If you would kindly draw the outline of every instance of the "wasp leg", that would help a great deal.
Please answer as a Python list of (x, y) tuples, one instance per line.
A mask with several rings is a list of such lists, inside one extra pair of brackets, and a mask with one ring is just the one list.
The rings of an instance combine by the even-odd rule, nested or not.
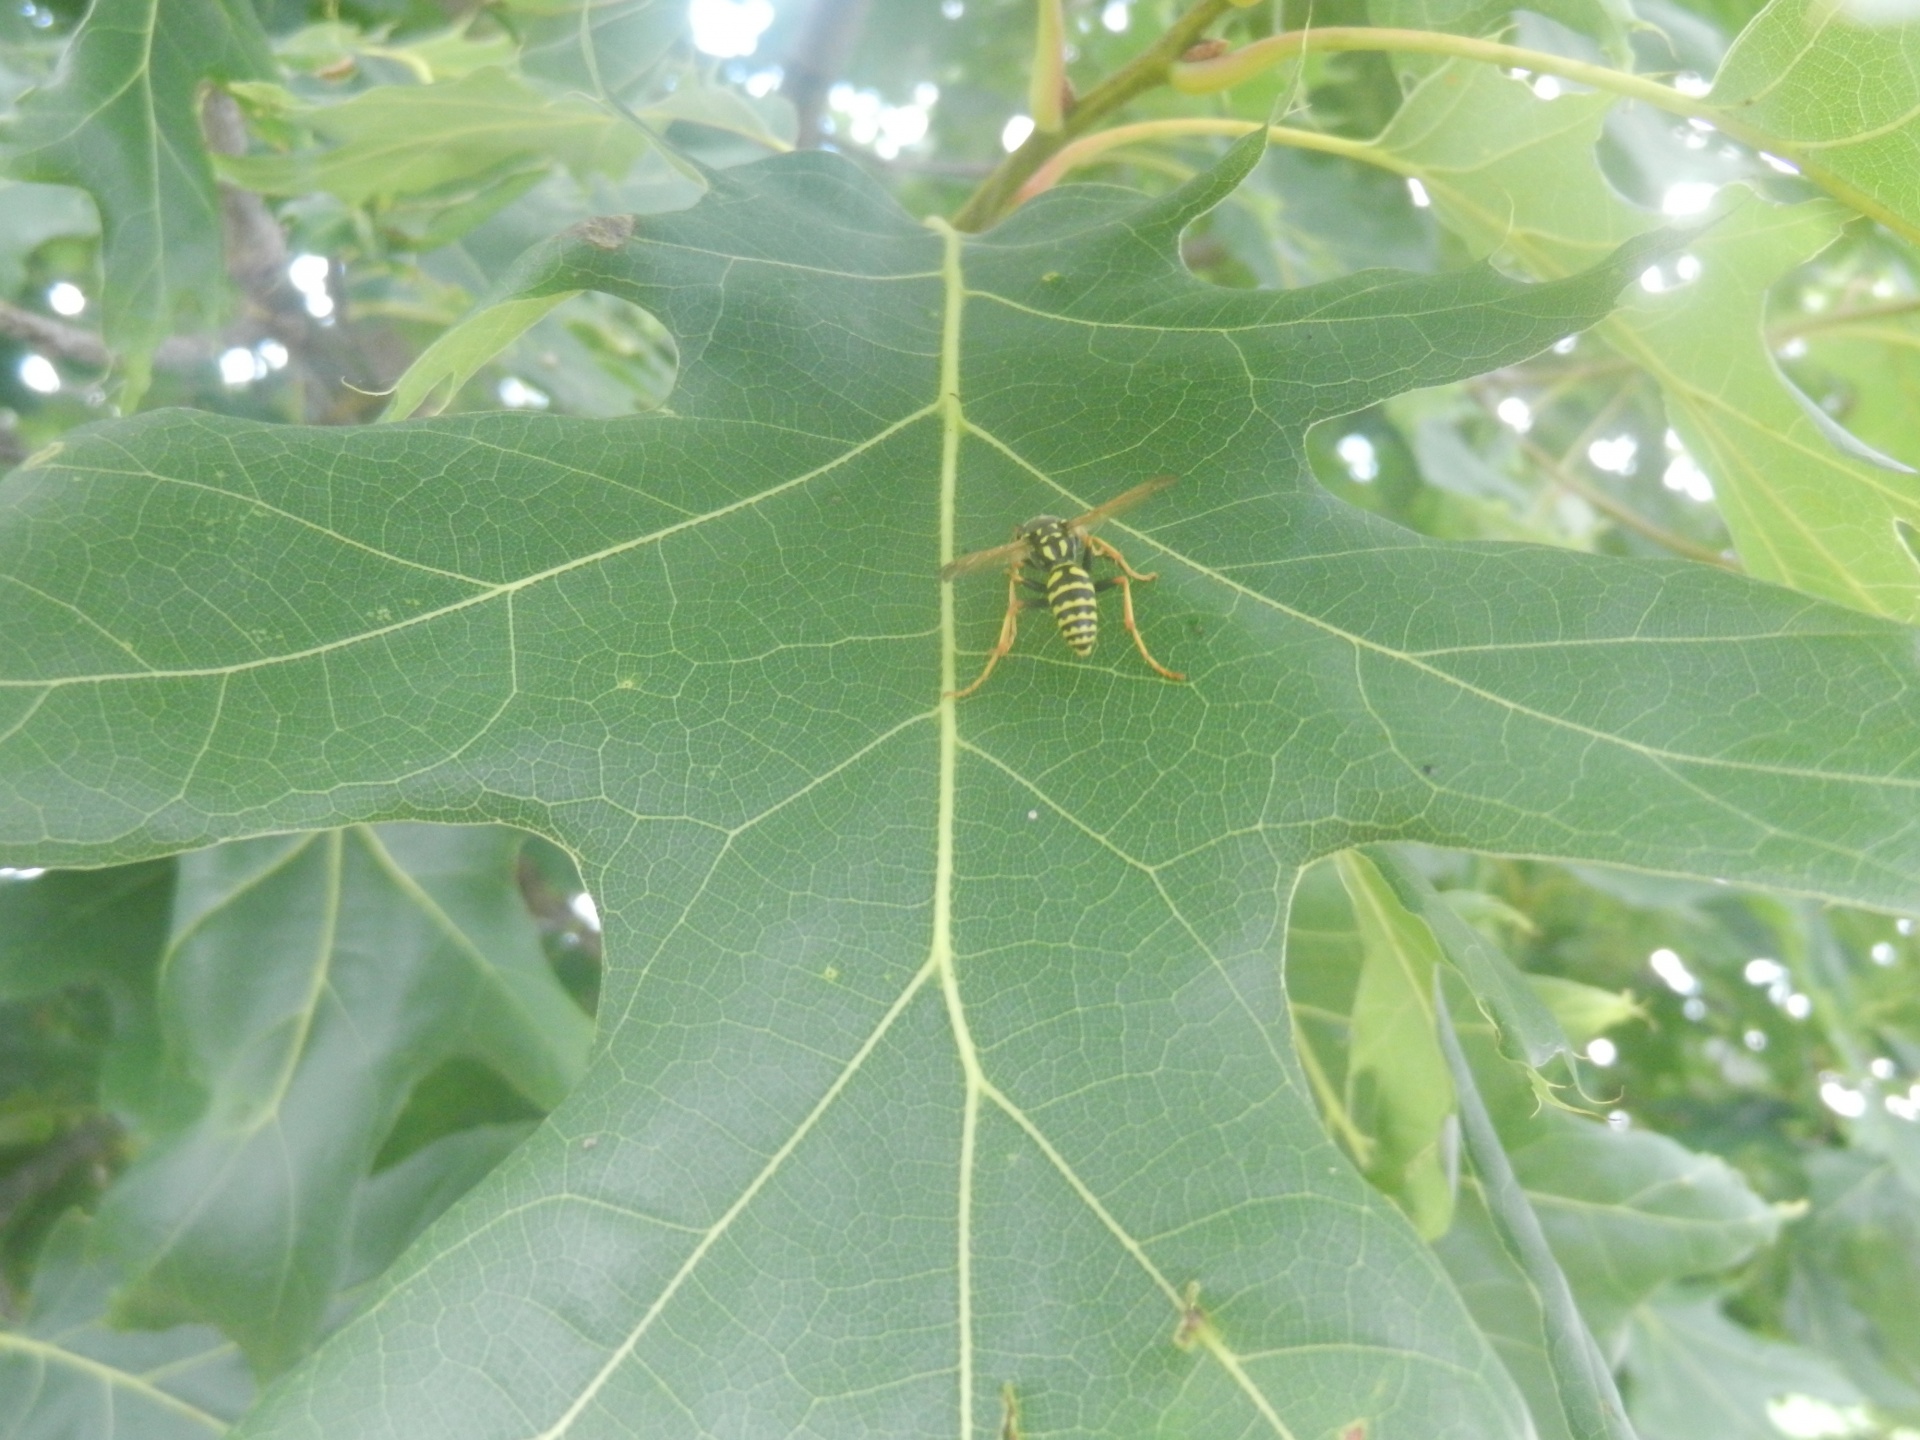
[(971, 684), (961, 690), (946, 692), (945, 698), (960, 699), (972, 694), (983, 685), (999, 661), (1013, 646), (1017, 633), (1017, 619), (1019, 611), (1033, 602), (1023, 602), (1019, 593), (1022, 577), (1021, 567), (1017, 565), (1009, 571), (1008, 604), (999, 638), (991, 651), (981, 672)]
[(1185, 674), (1173, 671), (1162, 665), (1151, 654), (1137, 625), (1133, 608), (1130, 579), (1150, 580), (1158, 577), (1137, 574), (1128, 569), (1124, 573), (1099, 582), (1095, 589), (1104, 589), (1116, 586), (1121, 590), (1123, 601), (1123, 622), (1143, 659), (1155, 672), (1170, 680), (1184, 682), (1187, 678)]
[(1158, 578), (1157, 573), (1144, 574), (1134, 571), (1118, 549), (1098, 536), (1088, 535), (1087, 540), (1092, 553), (1111, 559), (1118, 565), (1125, 576), (1133, 580), (1150, 582)]

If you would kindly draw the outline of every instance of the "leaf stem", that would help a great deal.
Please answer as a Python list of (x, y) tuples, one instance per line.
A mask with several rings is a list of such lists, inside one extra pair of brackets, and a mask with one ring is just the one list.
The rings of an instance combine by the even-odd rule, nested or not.
[(1920, 311), (1920, 298), (1905, 298), (1828, 312), (1804, 314), (1767, 327), (1769, 342), (1800, 337), (1851, 325), (1895, 318)]
[(1210, 25), (1233, 6), (1233, 0), (1196, 0), (1154, 43), (1075, 103), (1060, 130), (1048, 132), (1037, 127), (1024, 143), (1002, 161), (953, 217), (952, 224), (961, 231), (985, 230), (1015, 207), (1016, 195), (1030, 176), (1065, 144), (1093, 129), (1099, 122), (1137, 96), (1166, 83), (1173, 68)]
[(1066, 109), (1065, 26), (1061, 0), (1038, 0), (1035, 47), (1029, 93), (1029, 112), (1038, 131), (1059, 131), (1063, 125)]
[(1558, 76), (1627, 99), (1637, 100), (1682, 118), (1702, 121), (1748, 147), (1790, 160), (1805, 177), (1837, 199), (1912, 241), (1920, 242), (1920, 224), (1833, 172), (1812, 153), (1783, 135), (1772, 135), (1740, 118), (1734, 111), (1641, 75), (1492, 40), (1444, 33), (1384, 27), (1332, 27), (1275, 34), (1216, 57), (1174, 63), (1166, 79), (1176, 91), (1197, 96), (1231, 88), (1282, 62), (1311, 51), (1325, 52), (1388, 50), (1441, 55)]
[[(1150, 140), (1213, 135), (1237, 138), (1260, 128), (1259, 122), (1220, 117), (1162, 119), (1133, 123), (1085, 135), (1061, 147), (1032, 174), (1014, 197), (1015, 206), (1050, 188), (1070, 171), (1092, 163), (1113, 149)], [(1270, 142), (1336, 155), (1406, 174), (1416, 174), (1417, 168), (1367, 142), (1322, 132), (1277, 124), (1266, 126)]]
[(1197, 96), (1231, 88), (1288, 59), (1304, 55), (1307, 51), (1330, 52), (1387, 50), (1444, 55), (1559, 76), (1597, 89), (1645, 102), (1683, 117), (1707, 119), (1718, 125), (1720, 110), (1672, 87), (1629, 72), (1500, 42), (1447, 33), (1384, 27), (1329, 27), (1278, 33), (1216, 57), (1174, 64), (1167, 79), (1176, 91)]

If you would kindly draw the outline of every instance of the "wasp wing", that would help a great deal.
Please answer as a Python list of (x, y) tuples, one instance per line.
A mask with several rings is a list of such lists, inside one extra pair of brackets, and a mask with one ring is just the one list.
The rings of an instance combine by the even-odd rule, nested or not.
[(950, 581), (960, 576), (1005, 563), (1026, 551), (1029, 543), (1024, 537), (1008, 543), (964, 555), (950, 562), (941, 569), (938, 577), (943, 581)]
[[(1066, 523), (1074, 529), (1086, 530), (1141, 503), (1174, 483), (1178, 477), (1171, 475), (1160, 475), (1147, 480)], [(948, 563), (940, 572), (940, 580), (950, 581), (960, 576), (1005, 563), (1026, 552), (1030, 543), (1024, 535), (1008, 543), (964, 555)]]
[(1134, 507), (1173, 484), (1178, 477), (1171, 475), (1162, 475), (1151, 478), (1068, 522), (1071, 527), (1080, 530), (1088, 530), (1102, 522)]

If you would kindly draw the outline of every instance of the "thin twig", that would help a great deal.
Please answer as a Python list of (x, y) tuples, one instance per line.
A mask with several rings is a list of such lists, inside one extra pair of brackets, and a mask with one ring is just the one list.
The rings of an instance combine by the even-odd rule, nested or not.
[(1624, 379), (1603, 405), (1599, 407), (1554, 462), (1556, 469), (1562, 469), (1576, 461), (1587, 449), (1601, 430), (1617, 416), (1638, 388), (1637, 381), (1642, 377), (1637, 373)]
[(1165, 84), (1172, 68), (1214, 22), (1232, 7), (1232, 0), (1198, 0), (1176, 20), (1159, 39), (1076, 102), (1059, 131), (1035, 130), (1020, 147), (1004, 160), (953, 217), (953, 227), (967, 232), (987, 229), (1015, 206), (1017, 194), (1030, 176), (1059, 149), (1097, 126), (1104, 118), (1144, 92)]
[(1594, 414), (1558, 458), (1524, 435), (1518, 439), (1523, 452), (1558, 486), (1573, 493), (1622, 526), (1683, 557), (1729, 569), (1738, 568), (1721, 553), (1670, 532), (1590, 482), (1575, 469), (1577, 462), (1596, 436), (1618, 415), (1635, 393), (1640, 377), (1638, 373), (1626, 379)]
[(1807, 313), (1768, 327), (1766, 333), (1770, 341), (1798, 338), (1824, 330), (1843, 327), (1850, 324), (1898, 317), (1920, 311), (1920, 298), (1908, 298), (1824, 313)]
[(1736, 564), (1723, 554), (1673, 533), (1625, 505), (1560, 461), (1542, 447), (1522, 436), (1520, 443), (1523, 452), (1555, 483), (1583, 499), (1617, 523), (1684, 558), (1730, 570), (1739, 569)]
[[(363, 420), (384, 390), (388, 372), (398, 373), (397, 357), (376, 353), (385, 335), (348, 325), (344, 302), (333, 324), (321, 324), (307, 311), (306, 298), (291, 283), (285, 234), (277, 217), (262, 196), (224, 182), (219, 186), (227, 273), (246, 302), (246, 312), (234, 329), (248, 333), (239, 343), (250, 344), (263, 333), (282, 343), (298, 367), (305, 419), (310, 423), (356, 423)], [(225, 154), (245, 154), (248, 138), (238, 105), (226, 91), (209, 90), (201, 109), (202, 127), (210, 150)]]
[(20, 341), (49, 358), (97, 369), (104, 369), (110, 364), (111, 355), (103, 340), (93, 331), (34, 313), (6, 301), (0, 301), (0, 333)]

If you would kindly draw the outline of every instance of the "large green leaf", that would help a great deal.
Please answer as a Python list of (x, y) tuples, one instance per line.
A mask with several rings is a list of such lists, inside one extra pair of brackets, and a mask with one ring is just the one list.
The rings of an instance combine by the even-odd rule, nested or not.
[[(1569, 281), (1526, 287), (1483, 268), (1426, 278), (1376, 273), (1286, 294), (1217, 291), (1179, 267), (1177, 238), (1255, 156), (1243, 147), (1231, 168), (1152, 205), (1111, 189), (1062, 190), (982, 238), (916, 225), (839, 158), (799, 155), (726, 173), (694, 210), (645, 218), (624, 245), (571, 236), (528, 267), (545, 288), (602, 288), (657, 312), (682, 354), (671, 412), (615, 423), (501, 415), (332, 432), (160, 413), (77, 437), (0, 487), (0, 561), (19, 619), (0, 636), (0, 855), (98, 861), (249, 832), (380, 816), (515, 820), (577, 853), (608, 927), (599, 1059), (565, 1106), (399, 1263), (380, 1299), (262, 1404), (249, 1434), (992, 1433), (1010, 1386), (1027, 1433), (1325, 1433), (1363, 1420), (1373, 1438), (1524, 1435), (1523, 1403), (1426, 1248), (1324, 1138), (1294, 1065), (1276, 955), (1295, 864), (1355, 841), (1398, 836), (1720, 875), (1896, 905), (1919, 899), (1912, 750), (1920, 687), (1908, 631), (1699, 567), (1426, 541), (1333, 502), (1304, 473), (1301, 430), (1393, 392), (1508, 363), (1603, 315), (1644, 251)], [(999, 628), (1004, 589), (990, 577), (941, 587), (939, 564), (1038, 510), (1073, 510), (1169, 470), (1183, 480), (1106, 533), (1161, 580), (1134, 587), (1145, 633), (1187, 685), (1150, 675), (1120, 635), (1082, 662), (1035, 623), (979, 695), (947, 704)]]
[(90, 192), (102, 216), (105, 332), (108, 342), (125, 352), (129, 388), (135, 398), (144, 385), (150, 353), (175, 326), (205, 326), (219, 318), (226, 289), (221, 246), (221, 217), (199, 125), (198, 93), (204, 81), (249, 79), (272, 72), (265, 41), (251, 7), (236, 0), (95, 0), (50, 84), (24, 97), (9, 136), (8, 170), (19, 178), (72, 184)]

